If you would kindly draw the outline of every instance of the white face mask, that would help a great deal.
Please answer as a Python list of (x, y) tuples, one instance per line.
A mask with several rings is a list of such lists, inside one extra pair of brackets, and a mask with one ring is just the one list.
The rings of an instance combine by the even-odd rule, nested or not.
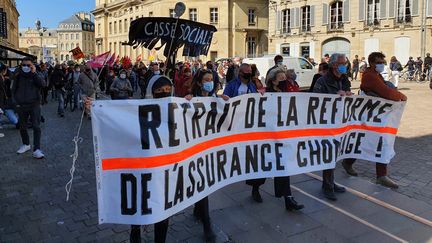
[(126, 74), (120, 74), (120, 78), (122, 79), (126, 79)]
[(23, 72), (25, 73), (29, 73), (31, 70), (31, 68), (27, 66), (23, 66), (22, 69)]
[(160, 73), (159, 69), (158, 71), (154, 71), (155, 76), (156, 75), (159, 75)]
[(75, 70), (76, 72), (80, 72), (80, 68), (76, 68)]
[(378, 73), (381, 73), (385, 71), (385, 65), (383, 64), (376, 64), (375, 69)]

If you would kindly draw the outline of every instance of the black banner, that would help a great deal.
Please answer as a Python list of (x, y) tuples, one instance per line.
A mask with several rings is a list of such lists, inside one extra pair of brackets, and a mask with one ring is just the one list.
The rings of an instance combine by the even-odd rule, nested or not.
[(217, 30), (214, 26), (183, 19), (160, 17), (144, 17), (132, 21), (129, 32), (129, 45), (131, 45), (135, 48), (142, 46), (148, 49), (153, 49), (158, 42), (161, 41), (161, 46), (156, 48), (158, 50), (165, 46), (164, 53), (166, 57), (170, 56), (172, 53), (176, 53), (178, 49), (184, 46), (183, 56), (188, 56), (195, 57), (201, 55), (207, 55), (212, 41), (213, 35)]

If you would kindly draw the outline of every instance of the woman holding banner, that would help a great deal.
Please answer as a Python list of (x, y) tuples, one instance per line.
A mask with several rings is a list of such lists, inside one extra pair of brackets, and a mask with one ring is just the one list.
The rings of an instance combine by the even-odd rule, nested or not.
[[(168, 97), (173, 96), (173, 83), (168, 77), (160, 75), (154, 75), (148, 82), (147, 90), (145, 92), (146, 97), (149, 97), (155, 99)], [(209, 210), (208, 197), (206, 197), (201, 200), (195, 204), (194, 211), (195, 218), (196, 217), (202, 221), (204, 228), (204, 233), (206, 240), (210, 242), (214, 242), (216, 236), (212, 230), (210, 221)], [(169, 225), (169, 218), (155, 224), (154, 227), (154, 235), (155, 243), (163, 243), (165, 242), (168, 229)], [(130, 243), (137, 243), (141, 242), (141, 226), (137, 225), (131, 225)], [(202, 77), (206, 75), (203, 74), (199, 80), (203, 80)], [(210, 85), (206, 85), (208, 91)], [(187, 99), (191, 99), (192, 97), (187, 96)], [(210, 80), (207, 82), (210, 83)]]
[[(279, 67), (270, 71), (267, 81), (266, 86), (266, 92), (299, 92), (299, 85), (295, 81), (295, 73), (291, 70), (286, 71), (283, 67)], [(274, 184), (275, 196), (279, 198), (284, 196), (285, 202), (285, 206), (286, 210), (299, 210), (305, 207), (297, 203), (292, 195), (290, 184), (290, 176), (285, 176), (283, 177), (274, 177)], [(258, 202), (262, 202), (262, 199), (259, 193), (259, 187), (265, 183), (266, 178), (259, 179), (249, 180), (248, 179), (247, 184), (253, 186), (252, 193), (254, 200)]]

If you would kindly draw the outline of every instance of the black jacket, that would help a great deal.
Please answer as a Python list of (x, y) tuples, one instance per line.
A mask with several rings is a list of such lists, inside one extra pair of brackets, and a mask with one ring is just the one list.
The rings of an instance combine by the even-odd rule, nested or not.
[(346, 75), (342, 75), (339, 79), (333, 73), (331, 69), (330, 69), (328, 73), (317, 80), (313, 88), (313, 92), (316, 93), (337, 94), (340, 90), (347, 91), (351, 91), (351, 84)]
[(36, 73), (25, 73), (19, 70), (15, 76), (14, 81), (12, 87), (12, 97), (17, 105), (31, 105), (40, 103), (41, 97), (40, 95), (42, 87), (46, 87), (46, 82), (39, 77)]
[(54, 70), (50, 77), (50, 83), (52, 83), (55, 89), (58, 90), (59, 90), (65, 87), (66, 81), (63, 72), (60, 70)]

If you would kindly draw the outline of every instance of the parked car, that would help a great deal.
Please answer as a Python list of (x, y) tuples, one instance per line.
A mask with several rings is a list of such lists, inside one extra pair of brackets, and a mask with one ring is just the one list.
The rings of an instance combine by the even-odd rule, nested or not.
[[(293, 57), (283, 56), (283, 64), (289, 69), (293, 69), (297, 75), (297, 80), (296, 80), (299, 85), (301, 90), (308, 90), (312, 82), (313, 76), (317, 73), (317, 69), (306, 59), (302, 57)], [(243, 63), (254, 64), (256, 65), (260, 73), (260, 77), (261, 82), (265, 85), (266, 74), (269, 69), (274, 66), (274, 55), (269, 55), (264, 57), (254, 58), (247, 58), (243, 59)]]

